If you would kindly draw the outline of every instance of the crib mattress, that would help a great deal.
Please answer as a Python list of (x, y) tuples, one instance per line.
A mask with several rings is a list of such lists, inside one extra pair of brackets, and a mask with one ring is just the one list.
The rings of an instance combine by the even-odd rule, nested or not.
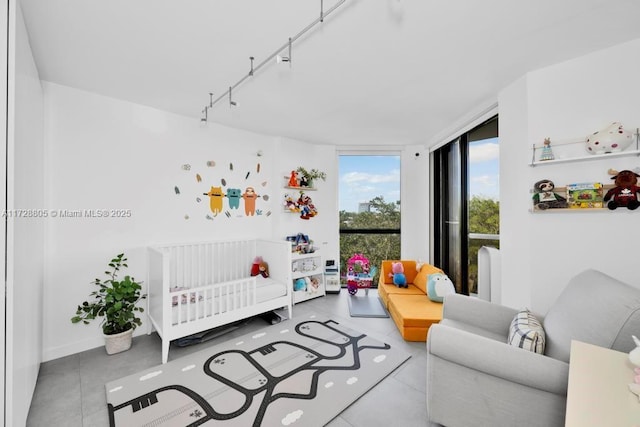
[[(198, 301), (190, 301), (172, 306), (172, 324), (184, 323), (234, 310), (250, 310), (250, 292), (244, 291), (245, 292), (238, 291), (234, 293), (219, 292)], [(256, 304), (262, 303), (283, 296), (287, 295), (287, 288), (285, 284), (274, 280), (270, 278), (264, 278), (260, 277), (257, 281), (256, 288), (256, 296), (255, 300)]]

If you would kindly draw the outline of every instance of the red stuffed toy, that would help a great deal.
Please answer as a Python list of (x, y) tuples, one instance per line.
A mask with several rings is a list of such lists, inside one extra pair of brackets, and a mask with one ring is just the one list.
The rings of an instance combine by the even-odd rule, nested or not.
[(269, 277), (268, 264), (264, 262), (261, 256), (256, 256), (254, 259), (251, 269), (251, 276), (255, 276), (260, 275), (265, 278)]
[(610, 179), (614, 179), (616, 186), (605, 193), (604, 200), (607, 204), (608, 209), (614, 210), (618, 207), (626, 207), (631, 210), (635, 210), (640, 206), (640, 202), (638, 199), (638, 194), (640, 194), (640, 187), (636, 185), (640, 176), (636, 173), (630, 170), (625, 170), (618, 172), (610, 169), (608, 173), (616, 175)]

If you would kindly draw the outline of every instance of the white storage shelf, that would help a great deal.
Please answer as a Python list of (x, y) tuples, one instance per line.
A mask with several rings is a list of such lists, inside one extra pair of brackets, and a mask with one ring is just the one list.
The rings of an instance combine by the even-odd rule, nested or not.
[(551, 143), (551, 148), (554, 153), (555, 160), (539, 160), (544, 144), (532, 144), (532, 158), (530, 164), (532, 167), (536, 166), (596, 160), (616, 158), (617, 157), (640, 156), (640, 143), (638, 139), (638, 135), (636, 132), (636, 142), (630, 147), (623, 151), (604, 154), (589, 154), (584, 147), (586, 143), (585, 139), (574, 139)]
[[(292, 271), (293, 300), (294, 304), (325, 295), (326, 294), (323, 270), (322, 257), (316, 252), (305, 254), (296, 253), (292, 254), (292, 263), (291, 267)], [(296, 290), (296, 284), (301, 279), (306, 282), (302, 289)]]

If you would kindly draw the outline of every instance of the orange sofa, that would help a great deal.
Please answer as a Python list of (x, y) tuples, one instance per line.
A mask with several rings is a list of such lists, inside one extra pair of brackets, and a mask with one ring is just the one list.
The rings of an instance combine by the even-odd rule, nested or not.
[(390, 275), (392, 262), (398, 261), (384, 260), (381, 267), (378, 285), (378, 293), (383, 303), (399, 330), (403, 338), (408, 341), (426, 341), (429, 327), (434, 323), (438, 323), (442, 318), (443, 304), (431, 301), (427, 295), (427, 284), (428, 276), (433, 273), (444, 273), (440, 268), (424, 263), (418, 273), (416, 260), (401, 260), (403, 265), (408, 287), (400, 288), (393, 284), (393, 279)]

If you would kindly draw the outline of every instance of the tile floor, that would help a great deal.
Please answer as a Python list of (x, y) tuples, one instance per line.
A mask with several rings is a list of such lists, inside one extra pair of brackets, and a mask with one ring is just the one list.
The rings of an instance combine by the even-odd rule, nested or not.
[[(102, 347), (43, 363), (41, 367), (27, 422), (27, 427), (61, 426), (70, 427), (100, 427), (109, 425), (107, 411), (104, 384), (115, 379), (161, 364), (161, 342), (157, 334), (135, 336), (132, 348), (124, 353), (108, 356)], [(329, 423), (329, 427), (399, 426), (410, 427), (428, 425), (426, 410), (426, 351), (424, 343), (404, 341), (390, 318), (353, 318), (349, 316), (348, 302), (349, 294), (343, 289), (340, 294), (332, 294), (295, 305), (293, 309), (293, 318), (301, 318), (312, 314), (323, 315), (363, 332), (379, 340), (401, 348), (411, 354), (411, 358), (371, 390), (347, 408)], [(240, 328), (205, 343), (182, 348), (172, 345), (169, 356), (170, 361), (190, 353), (264, 327), (268, 324), (260, 318), (253, 318)], [(371, 289), (369, 296), (377, 296), (376, 291)], [(362, 289), (357, 296), (364, 296)]]

